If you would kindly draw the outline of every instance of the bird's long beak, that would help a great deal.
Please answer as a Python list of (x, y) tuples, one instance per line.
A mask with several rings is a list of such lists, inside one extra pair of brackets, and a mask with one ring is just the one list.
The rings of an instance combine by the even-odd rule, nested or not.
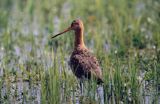
[(64, 30), (64, 31), (57, 34), (51, 37), (54, 38), (62, 34), (71, 30), (73, 29), (70, 27)]

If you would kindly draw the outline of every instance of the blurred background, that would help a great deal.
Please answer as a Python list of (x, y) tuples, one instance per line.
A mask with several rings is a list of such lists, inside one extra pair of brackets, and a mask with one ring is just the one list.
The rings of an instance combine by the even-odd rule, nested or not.
[[(84, 38), (86, 45), (95, 55), (98, 59), (102, 67), (104, 79), (106, 84), (106, 95), (109, 98), (116, 99), (114, 102), (110, 101), (107, 103), (124, 102), (122, 103), (128, 102), (138, 104), (146, 103), (144, 104), (159, 103), (160, 83), (160, 7), (160, 0), (78, 0), (4, 0), (0, 0), (0, 88), (1, 92), (0, 97), (0, 103), (46, 103), (65, 104), (69, 102), (74, 102), (76, 98), (73, 91), (76, 87), (78, 82), (72, 73), (67, 63), (73, 48), (74, 38), (73, 32), (66, 33), (62, 36), (52, 39), (50, 37), (69, 26), (74, 19), (80, 18), (84, 23), (85, 30), (84, 31)], [(91, 95), (87, 95), (86, 99), (89, 98), (93, 100)], [(110, 90), (110, 85), (114, 87)], [(108, 100), (106, 97), (106, 104)]]

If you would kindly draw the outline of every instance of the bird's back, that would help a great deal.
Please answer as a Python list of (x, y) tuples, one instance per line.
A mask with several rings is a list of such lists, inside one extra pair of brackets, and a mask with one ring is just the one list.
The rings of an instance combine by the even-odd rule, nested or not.
[(103, 82), (102, 79), (102, 74), (101, 69), (98, 62), (96, 58), (88, 49), (84, 48), (79, 48), (75, 49), (72, 53), (72, 54), (70, 58), (70, 65), (73, 72), (78, 78), (82, 78), (84, 77), (88, 79), (91, 79), (91, 76), (93, 76), (93, 78), (96, 78), (98, 84)]

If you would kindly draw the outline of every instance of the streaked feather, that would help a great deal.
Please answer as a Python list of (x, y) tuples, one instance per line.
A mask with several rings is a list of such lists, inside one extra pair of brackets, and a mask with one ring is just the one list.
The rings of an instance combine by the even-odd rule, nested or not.
[(102, 74), (100, 66), (96, 58), (88, 49), (84, 48), (79, 48), (75, 49), (72, 53), (72, 54), (70, 58), (70, 65), (73, 72), (78, 78), (82, 78), (84, 77), (88, 79), (92, 79), (91, 78), (92, 75), (94, 79), (95, 77), (97, 81), (97, 83), (101, 83), (103, 82), (102, 79)]

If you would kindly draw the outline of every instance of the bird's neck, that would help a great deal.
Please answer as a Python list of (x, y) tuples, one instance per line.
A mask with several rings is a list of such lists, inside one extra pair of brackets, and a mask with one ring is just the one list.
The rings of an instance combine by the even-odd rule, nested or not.
[(83, 36), (83, 29), (79, 29), (81, 30), (76, 30), (75, 33), (75, 38), (74, 49), (81, 48), (85, 48), (85, 46)]

